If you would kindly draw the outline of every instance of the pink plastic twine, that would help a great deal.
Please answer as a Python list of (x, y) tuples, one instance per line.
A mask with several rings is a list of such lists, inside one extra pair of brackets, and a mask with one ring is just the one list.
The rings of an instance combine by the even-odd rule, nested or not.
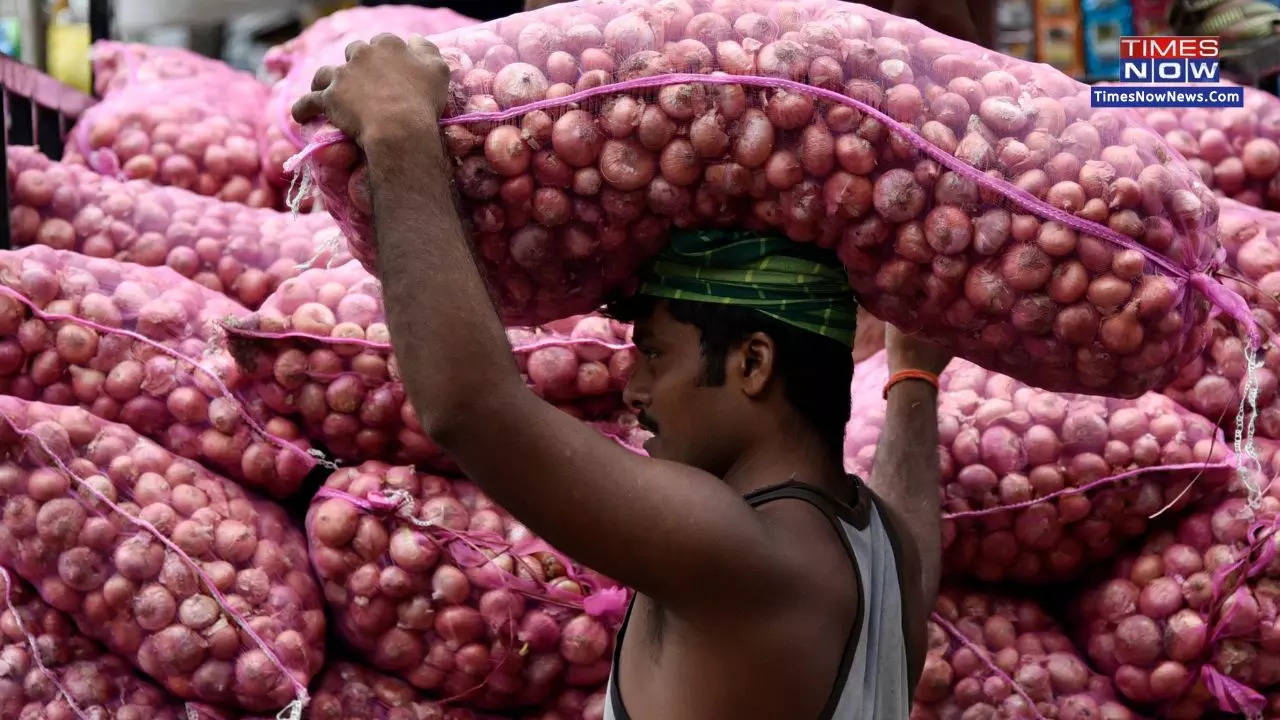
[(1219, 710), (1244, 715), (1252, 719), (1261, 718), (1267, 699), (1257, 691), (1225, 675), (1209, 664), (1203, 664), (1200, 670), (1201, 679), (1207, 689), (1218, 701)]
[[(244, 327), (233, 319), (223, 323), (223, 328), (228, 334), (247, 338), (271, 340), (296, 339), (333, 344), (345, 344), (368, 349), (392, 352), (393, 348), (392, 344), (356, 338), (325, 336), (295, 330), (273, 331), (266, 331)], [(512, 345), (512, 351), (516, 353), (528, 353), (545, 347), (556, 346), (567, 347), (586, 346), (603, 348), (615, 352), (630, 349), (634, 347), (631, 343), (614, 343), (596, 338), (580, 338), (545, 336), (528, 342)]]
[[(1213, 592), (1208, 611), (1200, 614), (1207, 623), (1212, 623), (1207, 645), (1215, 646), (1219, 641), (1241, 635), (1231, 635), (1226, 629), (1241, 607), (1240, 594), (1249, 592), (1242, 583), (1263, 572), (1280, 554), (1274, 539), (1277, 531), (1276, 519), (1254, 522), (1248, 529), (1249, 545), (1239, 558), (1218, 568), (1212, 578)], [(1217, 701), (1220, 710), (1244, 714), (1252, 718), (1260, 717), (1266, 701), (1261, 694), (1224, 674), (1209, 662), (1203, 662), (1200, 669), (1201, 678), (1206, 688)], [(1224, 591), (1231, 576), (1241, 570), (1245, 571), (1236, 580), (1234, 589), (1224, 597)], [(1213, 622), (1212, 617), (1233, 596), (1238, 600)]]
[(45, 312), (26, 297), (7, 286), (0, 284), (0, 293), (8, 296), (26, 305), (33, 314), (43, 320), (64, 321), (92, 328), (101, 333), (120, 335), (152, 347), (208, 376), (216, 385), (223, 397), (234, 402), (241, 411), (240, 415), (257, 435), (268, 440), (274, 445), (306, 458), (310, 462), (319, 462), (329, 467), (333, 464), (324, 459), (323, 453), (318, 450), (304, 450), (296, 445), (268, 432), (252, 415), (244, 409), (243, 405), (215, 372), (205, 367), (197, 361), (162, 344), (136, 332), (105, 325), (74, 315)]
[(194, 560), (151, 523), (128, 512), (68, 468), (60, 457), (49, 448), (38, 435), (20, 426), (1, 410), (0, 417), (19, 435), (34, 440), (62, 473), (101, 503), (139, 527), (147, 531), (191, 568), (204, 585), (219, 607), (264, 653), (289, 679), (295, 690), (295, 699), (276, 714), (277, 720), (301, 720), (303, 710), (309, 702), (309, 695), (306, 688), (288, 669), (274, 651), (244, 619), (230, 608), (225, 598), (215, 585), (213, 581)]
[(932, 612), (930, 618), (970, 650), (996, 675), (1008, 683), (1012, 689), (1016, 692), (1026, 701), (1028, 708), (1038, 720), (1049, 720), (1040, 713), (1035, 703), (1020, 686), (1017, 682), (989, 659), (989, 650), (976, 646), (972, 641), (938, 613)]
[[(1193, 470), (1199, 471), (1178, 495), (1159, 510), (1147, 518), (1152, 519), (1162, 514), (1182, 498), (1207, 470), (1228, 470), (1239, 467), (1238, 456), (1233, 455), (1221, 461), (1215, 462), (1206, 461), (1202, 462), (1144, 467), (1092, 481), (1084, 485), (1064, 488), (1045, 495), (1016, 503), (996, 506), (982, 509), (943, 514), (943, 519), (952, 519), (982, 516), (1026, 508), (1061, 496), (1081, 494), (1100, 486), (1112, 484), (1128, 478), (1148, 473)], [(1209, 450), (1210, 455), (1217, 443), (1219, 433), (1214, 433), (1214, 441)]]
[(1140, 468), (1115, 475), (1095, 480), (1080, 486), (1064, 488), (1030, 500), (988, 508), (943, 514), (943, 519), (952, 519), (982, 516), (1025, 508), (1048, 501), (1060, 496), (1081, 494), (1100, 486), (1113, 484), (1127, 478), (1154, 472), (1168, 472), (1184, 470), (1194, 470), (1231, 469), (1237, 466), (1228, 460), (1219, 462), (1190, 463)]

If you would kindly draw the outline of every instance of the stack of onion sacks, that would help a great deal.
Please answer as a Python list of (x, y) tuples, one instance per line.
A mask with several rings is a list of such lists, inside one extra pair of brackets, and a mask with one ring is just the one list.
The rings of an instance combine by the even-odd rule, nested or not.
[[(1197, 718), (1217, 710), (1255, 716), (1265, 708), (1265, 695), (1280, 692), (1280, 535), (1280, 499), (1275, 486), (1252, 507), (1244, 492), (1204, 502), (1172, 528), (1151, 535), (1140, 549), (1117, 560), (1104, 578), (1077, 598), (1074, 607), (1074, 632), (1096, 670), (1113, 677), (1119, 693), (1130, 703), (1170, 719)], [(1273, 444), (1263, 443), (1262, 477), (1275, 477), (1279, 468)]]
[[(1163, 396), (1150, 393), (1132, 401), (1063, 394), (1035, 389), (957, 358), (943, 372), (939, 397), (939, 454), (943, 520), (944, 568), (954, 576), (997, 582), (1048, 583), (1076, 577), (1097, 561), (1113, 557), (1127, 540), (1145, 535), (1152, 515), (1180, 508), (1229, 483), (1236, 465), (1230, 448), (1211, 421), (1186, 411)], [(883, 351), (856, 368), (845, 448), (847, 470), (866, 476), (872, 472), (876, 446), (886, 413), (882, 390), (889, 375)]]
[(152, 683), (138, 676), (123, 659), (106, 652), (95, 642), (81, 633), (66, 615), (43, 602), (26, 583), (13, 578), (7, 570), (0, 568), (0, 597), (4, 602), (0, 607), (0, 716), (11, 718), (54, 720), (89, 717), (122, 720), (225, 720), (224, 715), (206, 706), (173, 700)]
[(594, 691), (608, 678), (613, 640), (626, 600), (626, 592), (548, 547), (465, 480), (452, 480), (374, 461), (335, 472), (314, 499), (306, 517), (310, 554), (339, 633), (371, 663), (438, 697), (455, 699), (479, 709), (522, 708), (545, 703), (566, 686)]
[(121, 182), (75, 164), (54, 162), (30, 147), (10, 147), (7, 156), (12, 240), (15, 246), (39, 244), (101, 258), (110, 258), (151, 266), (167, 265), (179, 274), (233, 298), (249, 308), (257, 307), (283, 280), (297, 275), (300, 262), (343, 263), (349, 258), (344, 250), (332, 248), (339, 232), (323, 213), (300, 216), (206, 197), (175, 187), (160, 187), (144, 181)]
[(0, 395), (0, 503), (6, 508), (0, 526), (0, 563), (31, 583), (44, 601), (71, 616), (82, 633), (102, 642), (109, 651), (128, 660), (179, 698), (261, 712), (301, 704), (307, 683), (324, 661), (325, 618), (317, 585), (309, 570), (305, 540), (278, 505), (251, 496), (234, 483), (169, 452), (122, 425), (100, 420), (81, 408), (32, 403)]
[(220, 321), (249, 312), (233, 301), (163, 267), (148, 267), (35, 246), (0, 254), (0, 391), (17, 398), (84, 407), (105, 420), (122, 422), (177, 454), (203, 463), (248, 485), (282, 498), (296, 490), (315, 462), (296, 424), (283, 417), (257, 413), (241, 401), (250, 398), (232, 358), (220, 349)]
[[(253, 315), (226, 323), (229, 347), (265, 412), (297, 419), (310, 439), (338, 458), (348, 461), (381, 460), (439, 468), (452, 467), (423, 431), (404, 390), (386, 322), (380, 283), (354, 260), (336, 269), (313, 268), (283, 283)], [(627, 326), (602, 317), (592, 316), (563, 322), (564, 333), (539, 328), (507, 330), (520, 369), (538, 394), (576, 416), (591, 420), (615, 419), (622, 409), (619, 393), (635, 360)]]
[(1034, 717), (1067, 720), (1131, 720), (1136, 716), (1116, 699), (1109, 679), (1090, 670), (1068, 639), (1039, 605), (1027, 600), (951, 588), (941, 591), (928, 627), (928, 647), (922, 675), (915, 692), (910, 720)]
[[(874, 315), (954, 349), (970, 360), (1048, 389), (1133, 397), (1162, 384), (1203, 347), (1211, 279), (1195, 275), (1213, 264), (1216, 200), (1197, 174), (1131, 112), (1090, 108), (1087, 87), (1046, 66), (1015, 60), (938, 34), (917, 23), (847, 3), (740, 0), (705, 8), (680, 0), (563, 3), (433, 37), (452, 72), (450, 100), (441, 120), (444, 147), (454, 160), (462, 211), (508, 324), (530, 324), (592, 308), (612, 291), (628, 289), (641, 262), (663, 247), (673, 228), (742, 227), (780, 232), (795, 240), (838, 250), (860, 299)], [(293, 162), (306, 165), (359, 260), (372, 264), (371, 205), (366, 173), (355, 146), (327, 129)]]

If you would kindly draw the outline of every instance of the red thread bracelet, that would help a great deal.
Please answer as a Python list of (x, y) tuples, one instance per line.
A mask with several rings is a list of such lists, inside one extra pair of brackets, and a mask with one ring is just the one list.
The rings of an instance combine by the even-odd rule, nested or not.
[(889, 391), (894, 385), (902, 381), (912, 379), (925, 381), (933, 386), (935, 390), (939, 390), (939, 378), (936, 374), (925, 371), (912, 369), (898, 371), (892, 374), (884, 386), (883, 397), (886, 400)]

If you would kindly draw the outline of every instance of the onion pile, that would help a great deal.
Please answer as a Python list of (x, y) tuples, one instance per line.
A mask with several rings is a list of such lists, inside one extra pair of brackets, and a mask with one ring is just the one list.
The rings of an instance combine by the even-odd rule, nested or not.
[[(1218, 229), (1225, 255), (1224, 282), (1246, 299), (1256, 323), (1264, 329), (1264, 344), (1258, 358), (1263, 364), (1257, 371), (1258, 392), (1256, 433), (1266, 438), (1280, 439), (1280, 402), (1277, 397), (1277, 380), (1280, 376), (1280, 350), (1265, 332), (1280, 332), (1280, 215), (1223, 199)], [(1164, 394), (1234, 432), (1239, 404), (1246, 391), (1246, 346), (1240, 324), (1229, 316), (1219, 315), (1210, 321), (1210, 340), (1204, 352), (1185, 366), (1171, 385), (1163, 390)]]
[[(1196, 173), (1132, 112), (1090, 108), (1087, 87), (1057, 72), (942, 36), (916, 23), (848, 3), (741, 0), (701, 12), (686, 0), (640, 0), (634, 3), (565, 3), (432, 37), (453, 73), (442, 133), (466, 218), (508, 324), (531, 324), (589, 309), (632, 279), (640, 263), (664, 246), (672, 229), (726, 226), (771, 230), (839, 252), (860, 298), (873, 314), (954, 349), (967, 359), (1049, 389), (1133, 397), (1165, 383), (1203, 347), (1208, 300), (1187, 290), (1187, 274), (1213, 265), (1216, 200)], [(372, 266), (371, 204), (365, 168), (353, 143), (323, 127), (304, 153), (325, 204), (344, 229), (358, 258)], [(664, 77), (673, 72), (706, 75), (706, 83)]]
[[(349, 720), (356, 717), (362, 720), (497, 720), (496, 717), (423, 699), (417, 690), (400, 680), (355, 663), (338, 661), (326, 667), (313, 691), (312, 702), (304, 716), (304, 720)], [(604, 692), (600, 690), (587, 698), (578, 691), (568, 691), (554, 702), (555, 709), (543, 713), (519, 715), (526, 720), (601, 720), (603, 716)]]
[[(425, 434), (405, 393), (385, 322), (380, 285), (359, 263), (353, 261), (337, 268), (309, 270), (283, 283), (254, 315), (227, 323), (231, 351), (267, 414), (296, 418), (309, 438), (343, 461), (381, 460), (445, 469), (453, 466)], [(635, 361), (627, 325), (596, 316), (564, 320), (564, 333), (538, 329), (510, 329), (507, 333), (528, 383), (544, 398), (577, 417), (595, 420), (616, 418), (622, 411), (619, 394)]]
[[(1220, 708), (1257, 716), (1265, 701), (1261, 693), (1280, 692), (1280, 562), (1276, 556), (1280, 501), (1272, 491), (1254, 511), (1240, 496), (1205, 504), (1175, 527), (1150, 536), (1140, 550), (1117, 561), (1108, 576), (1077, 599), (1075, 630), (1095, 669), (1113, 677), (1121, 696), (1137, 707), (1158, 709), (1158, 716), (1175, 720), (1197, 718)], [(1276, 456), (1264, 457), (1268, 477), (1276, 475)]]
[(220, 336), (218, 321), (247, 314), (245, 308), (165, 268), (150, 268), (36, 246), (16, 251), (0, 251), (0, 365), (0, 392), (23, 399), (83, 407), (105, 420), (124, 423), (178, 455), (198, 461), (250, 486), (280, 497), (295, 492), (314, 463), (296, 425), (282, 417), (254, 413), (236, 395), (253, 400), (244, 390), (234, 362), (214, 340)]
[[(1114, 556), (1127, 541), (1145, 534), (1150, 516), (1169, 506), (1175, 510), (1230, 482), (1234, 467), (1226, 441), (1211, 421), (1183, 410), (1164, 396), (1149, 393), (1133, 401), (1060, 394), (1033, 388), (957, 359), (942, 374), (938, 408), (944, 564), (947, 573), (992, 582), (1056, 582), (1076, 577), (1097, 561)], [(852, 409), (845, 446), (845, 465), (851, 472), (869, 476), (886, 410), (881, 391), (889, 375), (883, 351), (857, 368), (852, 393)], [(1134, 475), (1109, 481), (1136, 470)]]
[(1133, 720), (1134, 714), (1117, 701), (1109, 679), (1090, 670), (1065, 635), (1042, 609), (1030, 601), (1006, 598), (982, 593), (943, 589), (928, 627), (928, 649), (910, 720), (993, 720), (997, 718), (1056, 718), (1060, 720)]
[(309, 571), (305, 540), (277, 505), (252, 498), (237, 485), (172, 454), (122, 425), (106, 422), (80, 408), (49, 405), (0, 396), (0, 444), (7, 450), (0, 465), (0, 503), (5, 508), (0, 526), (0, 563), (31, 583), (46, 603), (70, 615), (80, 629), (141, 669), (177, 697), (256, 711), (274, 710), (288, 705), (323, 663), (325, 617), (316, 583)]
[(7, 571), (0, 567), (0, 598), (7, 600), (0, 610), (0, 716), (24, 720), (72, 720), (77, 717), (108, 718), (115, 720), (225, 720), (222, 714), (204, 706), (174, 702), (160, 689), (137, 675), (121, 658), (104, 652), (96, 643), (79, 632), (67, 616), (42, 601), (25, 582), (13, 580)]
[(469, 483), (368, 461), (358, 467), (337, 470), (313, 500), (306, 519), (311, 556), (335, 624), (345, 640), (374, 665), (438, 696), (462, 699), (469, 708), (494, 709), (526, 707), (545, 702), (566, 686), (594, 691), (609, 677), (613, 634), (621, 620), (627, 594), (598, 575), (577, 567), (547, 546)]
[(1255, 207), (1280, 208), (1280, 102), (1273, 94), (1244, 86), (1244, 107), (1171, 109), (1167, 108), (1141, 110), (1145, 120), (1156, 132), (1161, 133), (1168, 144), (1180, 153), (1215, 193)]
[(299, 262), (340, 263), (349, 259), (345, 250), (328, 250), (338, 236), (337, 228), (322, 213), (293, 217), (289, 213), (219, 201), (176, 188), (155, 186), (144, 182), (118, 182), (74, 164), (53, 162), (32, 148), (16, 147), (8, 148), (11, 232), (15, 246), (39, 244), (101, 258), (110, 258), (151, 266), (167, 265), (181, 275), (231, 297), (250, 308), (256, 307), (285, 279), (297, 275)]

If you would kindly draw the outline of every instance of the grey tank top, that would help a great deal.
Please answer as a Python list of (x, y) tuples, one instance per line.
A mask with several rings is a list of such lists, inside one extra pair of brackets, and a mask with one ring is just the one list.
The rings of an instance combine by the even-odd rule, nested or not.
[[(835, 683), (824, 709), (816, 720), (903, 720), (908, 718), (911, 705), (911, 691), (903, 607), (907, 605), (899, 578), (896, 556), (900, 557), (896, 536), (882, 516), (874, 496), (857, 477), (851, 475), (857, 499), (852, 507), (813, 486), (792, 482), (754, 492), (743, 498), (753, 507), (784, 498), (806, 501), (820, 509), (834, 525), (855, 566), (861, 609), (845, 648)], [(604, 720), (631, 720), (625, 708), (616, 673), (625, 631), (631, 613), (630, 607), (615, 643), (613, 670), (609, 678)]]

